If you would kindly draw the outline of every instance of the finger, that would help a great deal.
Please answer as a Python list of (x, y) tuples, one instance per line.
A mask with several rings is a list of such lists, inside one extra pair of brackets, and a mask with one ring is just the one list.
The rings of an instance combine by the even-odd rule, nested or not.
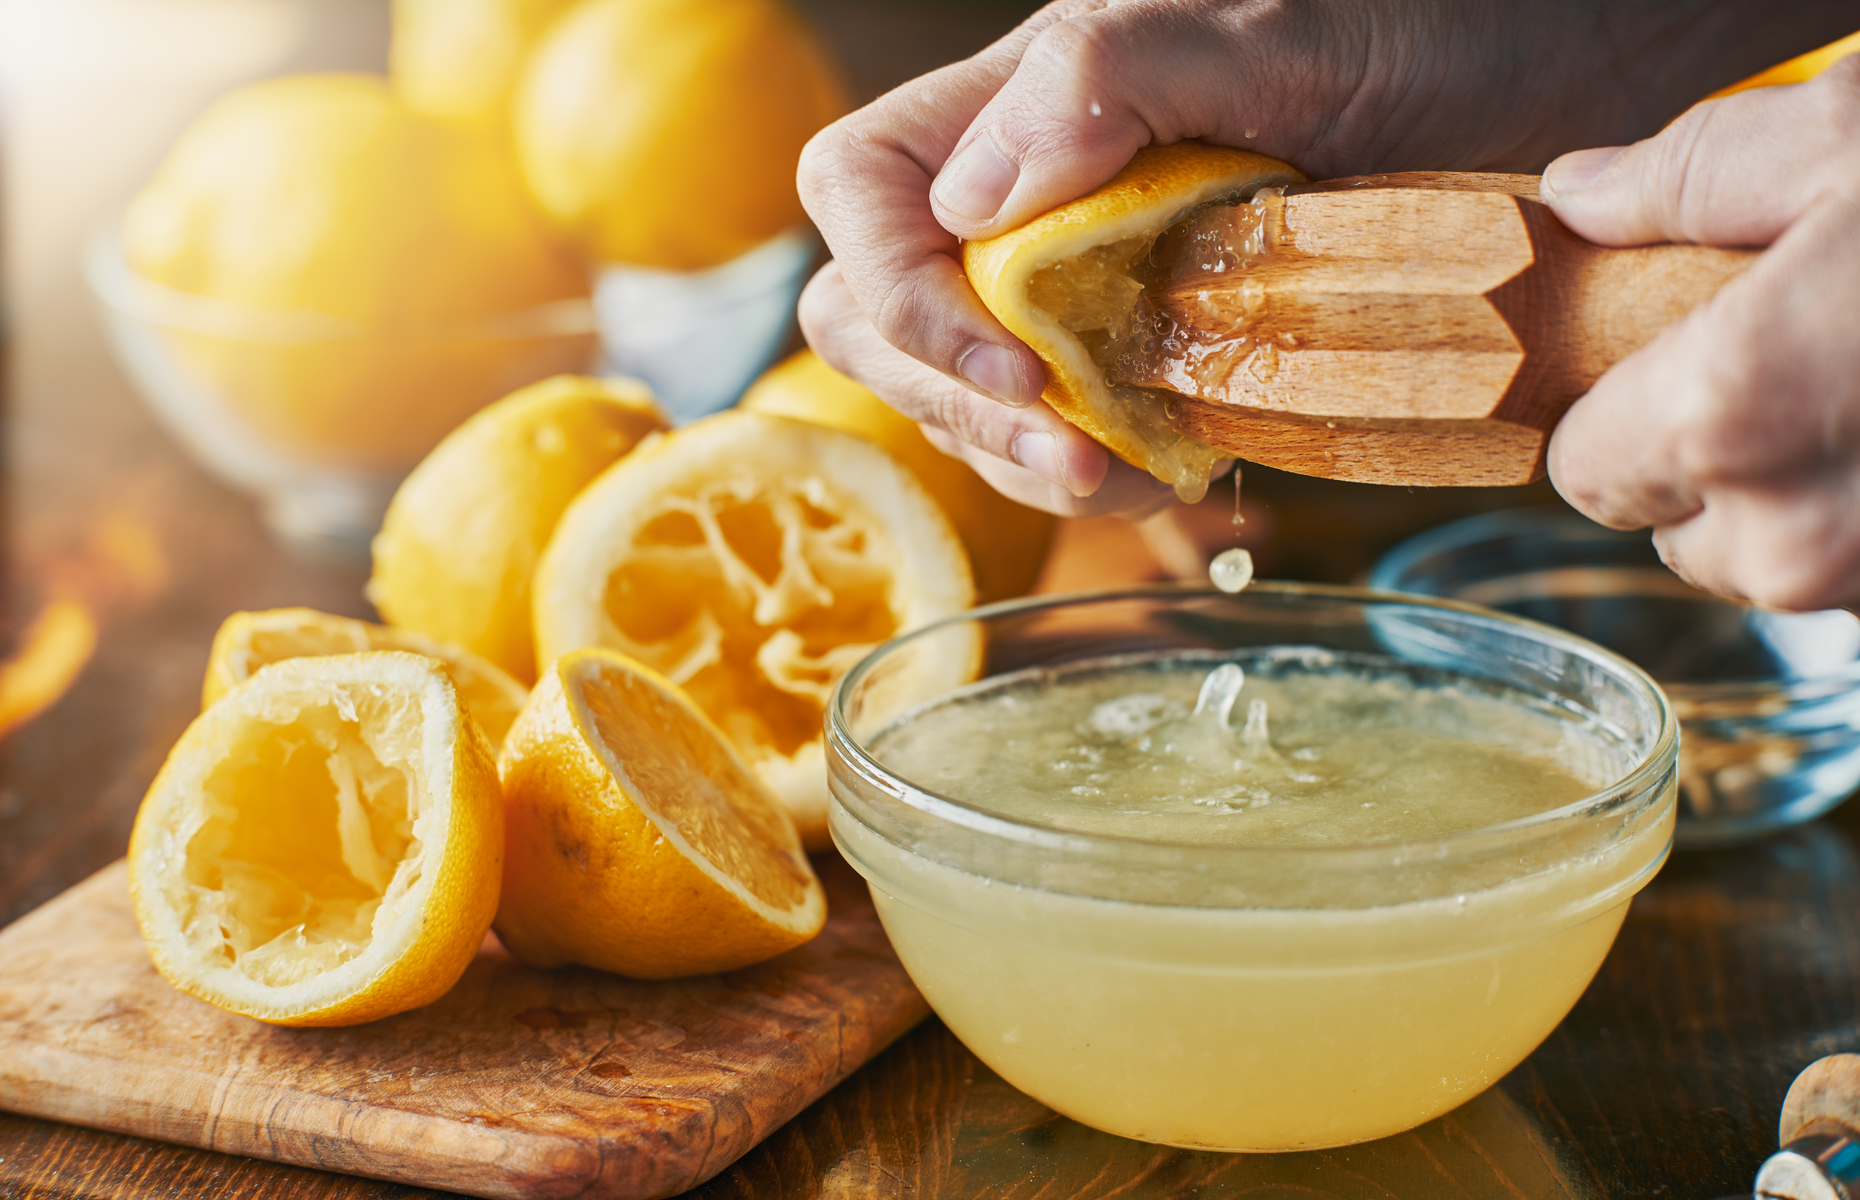
[(946, 229), (969, 240), (1003, 233), (1108, 181), (1144, 145), (1198, 137), (1283, 158), (1299, 157), (1320, 142), (1363, 73), (1349, 66), (1348, 37), (1319, 37), (1316, 20), (1292, 6), (1257, 6), (1239, 22), (1234, 5), (1126, 3), (1074, 14), (1049, 24), (1030, 40), (1013, 72), (976, 116), (937, 176), (931, 193), (936, 216)]
[(1654, 137), (1630, 146), (1590, 149), (1567, 154), (1551, 163), (1542, 175), (1542, 196), (1566, 225), (1589, 240), (1608, 245), (1630, 245), (1672, 241), (1720, 245), (1768, 245), (1843, 179), (1858, 153), (1853, 131), (1860, 122), (1860, 55), (1843, 61), (1808, 83), (1746, 91), (1695, 106)]
[[(869, 388), (911, 419), (949, 434), (950, 438), (1003, 462), (1019, 466), (1070, 497), (1090, 496), (1100, 489), (1111, 461), (1108, 451), (1054, 413), (1044, 402), (1017, 409), (991, 403), (886, 343), (860, 309), (836, 264), (828, 263), (805, 288), (800, 305), (801, 326), (809, 342), (829, 364)], [(1050, 511), (1061, 511), (1057, 500), (1036, 504)]]
[(1719, 594), (1784, 611), (1810, 611), (1860, 604), (1860, 495), (1851, 476), (1844, 481), (1830, 473), (1786, 489), (1717, 493), (1696, 517), (1656, 531), (1655, 542), (1667, 564), (1693, 584)]
[(1721, 493), (1737, 490), (1774, 491), (1812, 473), (1860, 471), (1860, 346), (1851, 335), (1848, 314), (1860, 310), (1860, 200), (1835, 195), (1822, 201), (1786, 232), (1745, 274), (1725, 285), (1714, 299), (1609, 371), (1566, 415), (1553, 434), (1548, 461), (1552, 478), (1565, 499), (1594, 519), (1616, 528), (1675, 525), (1694, 517)]
[(1139, 520), (1176, 502), (1174, 490), (1140, 469), (1112, 457), (1100, 487), (1089, 496), (1077, 496), (1021, 466), (991, 455), (935, 426), (922, 425), (924, 434), (938, 449), (965, 462), (995, 490), (1016, 502), (1064, 517), (1086, 517), (1112, 515)]
[(803, 150), (796, 181), (806, 209), (834, 253), (857, 302), (887, 341), (930, 367), (1009, 404), (1031, 405), (1044, 389), (1044, 369), (1036, 355), (998, 323), (975, 296), (959, 266), (959, 241), (935, 221), (928, 198), (931, 180), (970, 121), (1011, 74), (1028, 41), (1079, 5), (1049, 7), (981, 54), (911, 82), (820, 132)]

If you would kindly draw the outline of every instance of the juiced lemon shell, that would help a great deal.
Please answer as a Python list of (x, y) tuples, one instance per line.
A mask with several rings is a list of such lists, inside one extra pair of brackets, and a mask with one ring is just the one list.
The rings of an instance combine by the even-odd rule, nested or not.
[(741, 409), (804, 420), (855, 433), (876, 443), (908, 467), (941, 506), (962, 539), (973, 570), (978, 605), (1021, 596), (1034, 587), (1045, 561), (1056, 522), (1050, 514), (1023, 506), (1004, 497), (961, 460), (945, 454), (928, 441), (915, 422), (894, 409), (867, 388), (830, 367), (811, 350), (803, 350), (763, 374), (738, 401)]
[(1109, 243), (1153, 237), (1198, 205), (1264, 185), (1302, 181), (1303, 176), (1285, 163), (1250, 152), (1187, 141), (1144, 148), (1112, 180), (1088, 195), (1051, 211), (1012, 232), (963, 246), (963, 264), (970, 283), (989, 310), (1043, 359), (1049, 371), (1043, 398), (1056, 412), (1123, 458), (1186, 491), (1205, 486), (1207, 468), (1220, 455), (1170, 431), (1157, 414), (1157, 427), (1148, 440), (1132, 417), (1129, 402), (1115, 394), (1080, 339), (1030, 300), (1029, 287), (1035, 273)]
[(282, 1025), (329, 1026), (365, 1022), (424, 1005), (444, 995), (471, 962), (496, 910), (503, 848), (503, 805), (489, 745), (463, 709), (443, 663), (421, 655), (384, 651), (286, 660), (263, 668), (198, 716), (170, 752), (139, 810), (128, 852), (133, 908), (156, 967), (174, 986), (230, 1011)]
[[(865, 438), (798, 420), (742, 411), (716, 415), (649, 440), (584, 490), (566, 510), (537, 569), (532, 590), (538, 662), (545, 664), (585, 645), (615, 648), (669, 677), (719, 726), (785, 804), (809, 848), (825, 847), (827, 799), (822, 717), (832, 683), (880, 641), (969, 607), (974, 593), (967, 557), (947, 517), (907, 468)], [(938, 665), (958, 687), (972, 664), (952, 659)]]
[(394, 650), (423, 655), (442, 661), (459, 692), (459, 698), (496, 751), (527, 697), (527, 689), (495, 665), (467, 649), (419, 633), (303, 608), (234, 612), (223, 621), (212, 644), (202, 690), (202, 709), (210, 706), (269, 664), (287, 659)]

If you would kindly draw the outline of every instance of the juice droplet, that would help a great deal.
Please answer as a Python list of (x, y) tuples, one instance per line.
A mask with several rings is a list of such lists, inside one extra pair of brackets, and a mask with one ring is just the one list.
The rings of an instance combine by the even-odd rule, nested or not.
[(1233, 548), (1223, 552), (1214, 559), (1209, 568), (1210, 581), (1223, 592), (1236, 593), (1247, 587), (1253, 579), (1254, 567), (1250, 552), (1243, 548)]

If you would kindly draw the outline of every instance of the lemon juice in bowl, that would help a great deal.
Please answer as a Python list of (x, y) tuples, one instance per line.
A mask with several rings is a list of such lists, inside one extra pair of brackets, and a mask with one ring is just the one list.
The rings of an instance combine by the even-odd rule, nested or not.
[[(1573, 1005), (1607, 953), (1632, 897), (1663, 861), (1671, 839), (1675, 723), (1657, 688), (1633, 666), (1561, 632), (1479, 610), (1341, 589), (1265, 585), (1231, 597), (1206, 589), (1156, 589), (995, 605), (890, 643), (849, 674), (828, 713), (833, 834), (869, 882), (893, 945), (949, 1028), (1006, 1079), (1059, 1112), (1113, 1133), (1169, 1144), (1234, 1151), (1296, 1150), (1358, 1142), (1408, 1129), (1474, 1096), (1529, 1054)], [(988, 649), (980, 680), (958, 690), (930, 684), (921, 666), (980, 641)]]

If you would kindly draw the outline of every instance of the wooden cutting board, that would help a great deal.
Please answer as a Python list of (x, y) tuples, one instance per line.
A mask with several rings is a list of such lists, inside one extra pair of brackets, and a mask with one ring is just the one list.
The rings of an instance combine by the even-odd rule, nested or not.
[(755, 968), (683, 981), (645, 984), (582, 968), (543, 972), (518, 964), (490, 939), (459, 985), (422, 1010), (348, 1029), (292, 1030), (227, 1013), (174, 990), (153, 970), (129, 910), (126, 863), (112, 865), (0, 932), (0, 1109), (193, 1146), (484, 1197), (592, 1197), (639, 1200), (675, 1195), (712, 1177), (922, 1019), (928, 1011), (884, 937), (862, 880), (835, 856), (817, 858), (832, 913), (822, 934), (805, 946)]

